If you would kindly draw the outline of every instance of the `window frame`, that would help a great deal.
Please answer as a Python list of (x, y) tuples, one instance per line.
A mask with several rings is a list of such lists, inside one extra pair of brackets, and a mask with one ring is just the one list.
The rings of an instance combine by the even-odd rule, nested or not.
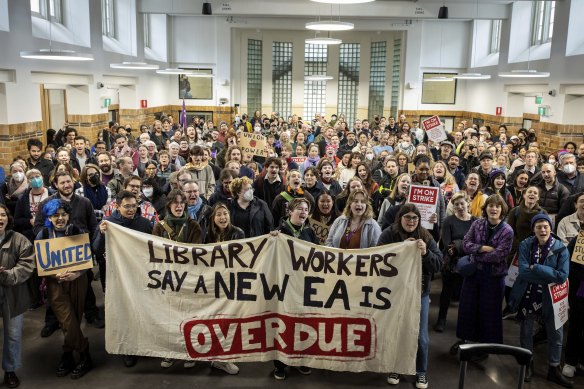
[[(56, 23), (63, 24), (63, 0), (30, 0), (30, 7), (32, 16), (47, 20)], [(38, 11), (33, 10), (33, 3), (38, 5)]]
[(501, 33), (502, 25), (502, 19), (497, 19), (495, 20), (491, 20), (490, 31), (489, 54), (496, 54), (500, 52)]
[(116, 40), (117, 35), (115, 18), (116, 20), (116, 7), (115, 0), (101, 0), (101, 7), (102, 13), (101, 17), (102, 21), (102, 35)]
[(531, 45), (533, 46), (545, 44), (551, 42), (553, 36), (553, 32), (555, 13), (555, 1), (537, 1), (533, 3), (531, 25)]
[(361, 43), (341, 43), (339, 51), (338, 93), (338, 98), (337, 105), (339, 114), (344, 114), (347, 124), (352, 125), (357, 118), (358, 112), (358, 100), (360, 79)]
[[(307, 120), (312, 120), (316, 114), (324, 114), (326, 103), (326, 81), (312, 81), (304, 80), (303, 102), (304, 102), (303, 118)], [(326, 45), (305, 43), (304, 50), (304, 76), (323, 75), (327, 73), (328, 59), (328, 46)]]

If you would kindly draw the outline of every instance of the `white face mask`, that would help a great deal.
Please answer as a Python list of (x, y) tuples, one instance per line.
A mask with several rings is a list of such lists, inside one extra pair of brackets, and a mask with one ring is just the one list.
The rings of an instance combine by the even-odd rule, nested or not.
[(143, 191), (144, 196), (150, 198), (152, 197), (153, 193), (153, 188), (144, 188)]
[(254, 132), (258, 133), (261, 132), (261, 127), (254, 127)]
[(21, 182), (23, 181), (25, 176), (24, 173), (20, 172), (15, 172), (12, 176), (15, 181), (17, 182)]
[(575, 166), (571, 164), (568, 164), (563, 167), (563, 169), (564, 173), (568, 174), (572, 174), (576, 171), (576, 167)]
[(251, 190), (250, 188), (249, 190), (245, 191), (243, 195), (243, 199), (247, 201), (252, 201), (254, 197), (252, 188)]
[(366, 159), (371, 160), (373, 160), (374, 156), (374, 154), (369, 154), (371, 153), (367, 154), (366, 155)]

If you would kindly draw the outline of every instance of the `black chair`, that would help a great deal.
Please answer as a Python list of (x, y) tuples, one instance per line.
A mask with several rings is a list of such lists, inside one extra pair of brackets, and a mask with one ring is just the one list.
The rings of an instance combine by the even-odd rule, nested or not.
[(463, 389), (466, 375), (466, 369), (469, 361), (482, 355), (488, 354), (509, 355), (514, 357), (520, 366), (519, 374), (518, 378), (519, 380), (517, 388), (522, 389), (524, 386), (524, 380), (527, 368), (532, 358), (532, 352), (526, 349), (518, 347), (500, 344), (463, 344), (459, 346), (460, 354), (460, 362), (459, 389)]

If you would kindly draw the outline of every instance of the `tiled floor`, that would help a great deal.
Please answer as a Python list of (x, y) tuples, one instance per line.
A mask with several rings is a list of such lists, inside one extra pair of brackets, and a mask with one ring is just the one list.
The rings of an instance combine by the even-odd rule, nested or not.
[[(241, 388), (276, 387), (297, 388), (384, 387), (388, 386), (385, 375), (368, 373), (345, 373), (326, 371), (313, 371), (312, 376), (303, 376), (293, 370), (286, 381), (275, 381), (271, 375), (272, 367), (271, 363), (260, 363), (240, 364), (240, 375), (230, 376), (218, 370), (210, 369), (208, 363), (199, 363), (194, 368), (185, 370), (180, 363), (167, 370), (160, 369), (159, 360), (142, 358), (135, 367), (129, 369), (124, 367), (119, 356), (107, 355), (104, 349), (104, 330), (86, 328), (95, 365), (95, 369), (76, 382), (68, 378), (56, 378), (54, 373), (61, 354), (62, 334), (58, 331), (49, 338), (41, 338), (39, 334), (43, 324), (44, 308), (26, 314), (24, 334), (23, 367), (18, 371), (22, 388), (127, 388)], [(430, 330), (431, 341), (428, 377), (431, 388), (458, 388), (459, 361), (449, 354), (449, 349), (456, 340), (454, 332), (455, 328), (456, 308), (450, 310), (450, 320), (444, 333), (440, 334)], [(518, 369), (513, 358), (492, 356), (482, 363), (469, 365), (466, 388), (478, 389), (487, 388), (515, 388)], [(547, 349), (545, 344), (536, 348), (536, 377), (525, 388), (560, 388), (544, 379), (547, 369), (545, 356)], [(519, 325), (511, 321), (505, 321), (505, 342), (518, 346)], [(434, 323), (437, 313), (438, 296), (441, 280), (436, 280), (433, 284), (430, 318), (430, 326)], [(413, 377), (406, 377), (396, 388), (415, 388)], [(576, 378), (576, 388), (584, 388), (584, 376)], [(94, 288), (98, 294), (98, 283), (94, 283)]]

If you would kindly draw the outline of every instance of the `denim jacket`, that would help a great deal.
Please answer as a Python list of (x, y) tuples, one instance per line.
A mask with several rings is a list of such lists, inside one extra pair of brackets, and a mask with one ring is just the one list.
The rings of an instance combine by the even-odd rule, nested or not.
[(543, 311), (544, 318), (553, 315), (553, 308), (551, 298), (547, 284), (562, 284), (568, 277), (569, 273), (570, 259), (568, 250), (559, 238), (554, 235), (555, 241), (546, 258), (543, 264), (534, 264), (532, 269), (530, 269), (532, 256), (533, 244), (535, 237), (530, 237), (521, 242), (519, 249), (519, 273), (511, 292), (509, 304), (513, 311), (517, 310), (522, 299), (527, 290), (529, 283), (540, 284), (544, 284)]

